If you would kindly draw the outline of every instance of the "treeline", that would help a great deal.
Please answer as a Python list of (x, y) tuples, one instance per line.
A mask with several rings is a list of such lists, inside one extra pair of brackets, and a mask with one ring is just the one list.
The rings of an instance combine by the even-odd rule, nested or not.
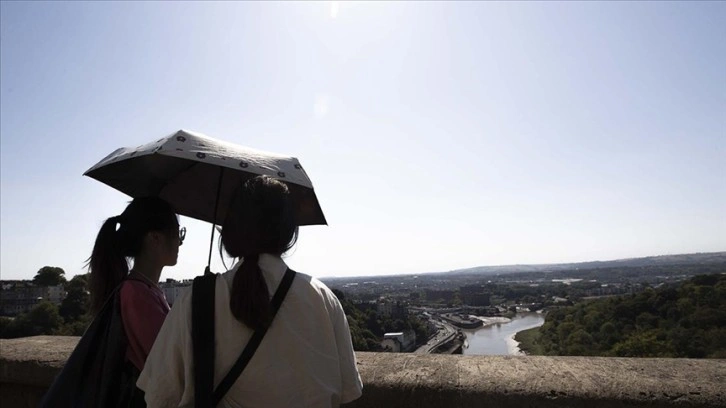
[[(83, 334), (91, 321), (88, 311), (89, 296), (88, 291), (88, 274), (75, 276), (69, 281), (65, 281), (63, 269), (57, 268), (51, 273), (46, 266), (36, 275), (33, 282), (39, 285), (52, 286), (63, 284), (67, 294), (60, 306), (47, 301), (43, 301), (34, 306), (29, 312), (20, 314), (14, 317), (0, 317), (0, 338), (14, 338), (41, 335), (68, 335), (79, 336)], [(49, 277), (52, 273), (57, 275), (54, 277)]]
[[(67, 294), (60, 306), (47, 301), (43, 301), (34, 306), (29, 312), (20, 314), (14, 317), (0, 317), (0, 338), (14, 338), (41, 335), (68, 335), (79, 336), (83, 334), (91, 321), (88, 311), (89, 300), (88, 285), (88, 274), (75, 276), (69, 281), (65, 281), (63, 269), (46, 267), (41, 270), (33, 281), (36, 285), (51, 286), (63, 284)], [(427, 323), (414, 316), (408, 315), (391, 316), (379, 314), (374, 307), (367, 308), (362, 305), (358, 306), (345, 297), (344, 293), (338, 290), (334, 290), (342, 304), (348, 320), (355, 351), (381, 351), (380, 344), (384, 334), (388, 332), (401, 332), (412, 331), (416, 334), (417, 344), (424, 344), (430, 335)]]
[(430, 334), (427, 323), (414, 316), (410, 315), (392, 317), (380, 314), (373, 308), (365, 308), (355, 304), (348, 299), (342, 291), (333, 288), (333, 291), (341, 302), (349, 324), (353, 345), (355, 351), (381, 351), (381, 341), (385, 333), (392, 332), (405, 332), (411, 330), (416, 334), (416, 345), (425, 344)]
[(534, 341), (538, 349), (548, 355), (571, 355), (644, 357), (726, 358), (726, 274), (698, 275), (680, 284), (645, 290), (635, 295), (621, 296), (579, 303), (573, 306), (551, 310)]
[(574, 279), (593, 280), (612, 283), (617, 282), (648, 282), (659, 281), (665, 278), (673, 279), (719, 273), (726, 271), (726, 262), (717, 262), (710, 264), (653, 265), (641, 266), (616, 266), (543, 272), (521, 272), (498, 275), (499, 279), (509, 279), (537, 281), (544, 276), (548, 279)]
[[(541, 272), (504, 275), (509, 278), (525, 281), (537, 282), (537, 286), (533, 286), (529, 283), (516, 283), (495, 281), (486, 285), (487, 289), (492, 293), (492, 304), (508, 301), (519, 303), (535, 303), (550, 300), (552, 296), (567, 298), (573, 301), (577, 301), (581, 298), (606, 294), (621, 294), (638, 292), (665, 280), (684, 281), (694, 276), (701, 275), (716, 274), (726, 272), (726, 263), (703, 265), (679, 265), (628, 267), (614, 267), (597, 269), (550, 272), (545, 274)], [(567, 285), (557, 282), (552, 282), (551, 279), (583, 279)], [(607, 289), (602, 287), (602, 283), (608, 283)]]

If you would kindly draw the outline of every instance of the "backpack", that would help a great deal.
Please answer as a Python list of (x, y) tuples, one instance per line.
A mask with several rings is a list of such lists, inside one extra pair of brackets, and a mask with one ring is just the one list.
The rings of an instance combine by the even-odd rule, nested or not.
[(95, 407), (146, 407), (143, 392), (135, 386), (140, 372), (135, 366), (126, 360), (126, 353), (128, 344), (121, 315), (119, 284), (85, 332), (64, 366), (38, 405), (43, 408), (70, 407), (76, 408)]

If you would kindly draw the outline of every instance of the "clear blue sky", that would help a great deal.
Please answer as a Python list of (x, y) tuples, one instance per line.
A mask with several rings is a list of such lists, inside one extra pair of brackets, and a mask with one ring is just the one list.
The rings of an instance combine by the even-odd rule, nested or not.
[[(333, 3), (3, 2), (0, 8), (0, 181), (0, 273), (3, 279), (31, 278), (44, 265), (61, 266), (70, 275), (79, 274), (103, 219), (120, 213), (129, 198), (81, 174), (117, 147), (139, 145), (185, 128), (251, 147), (297, 156), (310, 174), (330, 226), (305, 227), (288, 263), (294, 268), (318, 277), (429, 272), (484, 265), (589, 261), (653, 255), (726, 250), (726, 2), (715, 2)], [(167, 268), (161, 278), (190, 278), (203, 272), (210, 225), (184, 218), (189, 231), (177, 267)]]

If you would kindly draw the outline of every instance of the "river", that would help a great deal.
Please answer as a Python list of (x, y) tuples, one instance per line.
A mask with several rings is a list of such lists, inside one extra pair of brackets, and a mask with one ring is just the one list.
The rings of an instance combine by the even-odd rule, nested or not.
[(544, 315), (536, 313), (518, 313), (509, 323), (498, 323), (472, 330), (461, 330), (465, 334), (467, 339), (468, 347), (463, 349), (463, 355), (514, 355), (519, 354), (517, 344), (513, 339), (514, 334), (520, 331), (541, 326), (544, 322)]

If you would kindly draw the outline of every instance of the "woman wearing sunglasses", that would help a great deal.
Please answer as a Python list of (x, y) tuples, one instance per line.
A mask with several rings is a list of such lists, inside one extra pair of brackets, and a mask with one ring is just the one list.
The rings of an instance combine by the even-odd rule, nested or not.
[(135, 386), (136, 381), (170, 308), (158, 283), (163, 267), (177, 264), (178, 251), (187, 230), (179, 227), (178, 218), (170, 204), (159, 197), (135, 198), (120, 215), (106, 219), (98, 234), (88, 264), (92, 322), (41, 402), (40, 407), (145, 407), (143, 392)]
[[(177, 216), (170, 205), (159, 197), (135, 198), (121, 215), (107, 219), (99, 231), (88, 265), (90, 272), (91, 311), (95, 316), (119, 285), (121, 318), (128, 343), (126, 358), (137, 370), (142, 371), (147, 356), (170, 308), (158, 283), (163, 267), (177, 264), (178, 251), (187, 230), (179, 227)], [(133, 262), (129, 269), (129, 257)]]

